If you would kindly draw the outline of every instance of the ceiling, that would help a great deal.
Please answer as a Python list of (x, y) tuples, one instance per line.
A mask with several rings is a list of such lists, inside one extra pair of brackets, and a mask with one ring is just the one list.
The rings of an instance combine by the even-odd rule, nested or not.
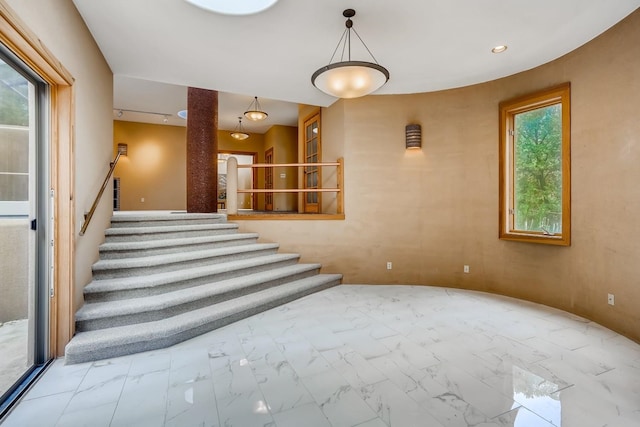
[[(171, 114), (168, 124), (185, 125), (175, 114), (186, 107), (186, 86), (219, 90), (219, 128), (231, 130), (256, 95), (269, 117), (264, 123), (242, 121), (249, 132), (264, 132), (273, 124), (297, 125), (297, 103), (324, 106), (332, 105), (335, 99), (319, 91), (310, 82), (311, 74), (329, 61), (344, 29), (344, 8), (355, 8), (354, 26), (379, 63), (390, 71), (390, 80), (377, 94), (396, 94), (426, 92), (464, 86), (496, 79), (535, 67), (570, 52), (606, 30), (640, 6), (640, 0), (481, 0), (407, 0), (392, 2), (388, 0), (280, 0), (270, 8), (255, 15), (231, 16), (208, 12), (183, 0), (73, 0), (114, 74), (114, 108), (146, 111)], [(162, 116), (126, 113), (119, 119), (162, 123)], [(371, 61), (354, 40), (352, 59)], [(507, 44), (507, 52), (491, 54), (491, 47)]]

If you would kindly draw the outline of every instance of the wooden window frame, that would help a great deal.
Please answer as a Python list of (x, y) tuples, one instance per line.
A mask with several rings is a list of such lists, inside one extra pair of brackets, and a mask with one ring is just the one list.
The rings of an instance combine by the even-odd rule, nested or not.
[[(499, 238), (505, 240), (563, 246), (570, 246), (571, 240), (571, 199), (570, 154), (571, 138), (570, 119), (571, 115), (570, 98), (570, 82), (564, 84), (506, 101), (499, 103), (499, 126), (500, 131), (499, 146)], [(562, 126), (561, 158), (562, 172), (562, 233), (549, 234), (542, 231), (530, 231), (516, 230), (512, 210), (515, 197), (514, 180), (514, 152), (513, 148), (514, 140), (514, 117), (518, 114), (560, 103), (562, 106), (561, 120)]]

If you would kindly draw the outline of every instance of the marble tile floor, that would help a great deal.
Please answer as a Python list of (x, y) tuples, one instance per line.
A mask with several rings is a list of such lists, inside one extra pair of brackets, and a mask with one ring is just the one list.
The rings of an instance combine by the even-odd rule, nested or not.
[(640, 345), (588, 320), (548, 307), (484, 293), (433, 287), (341, 285), (271, 310), (166, 349), (91, 363), (66, 366), (58, 359), (2, 423), (2, 427), (150, 426), (325, 427), (423, 427), (553, 427), (640, 427)]

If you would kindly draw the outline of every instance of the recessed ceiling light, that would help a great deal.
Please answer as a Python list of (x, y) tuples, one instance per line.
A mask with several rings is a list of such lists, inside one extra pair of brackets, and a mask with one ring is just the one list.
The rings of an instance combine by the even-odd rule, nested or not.
[(235, 0), (185, 0), (185, 1), (203, 9), (214, 12), (227, 15), (248, 15), (258, 13), (263, 11), (274, 5), (279, 0), (245, 0), (241, 1)]
[(501, 53), (507, 50), (507, 46), (505, 45), (501, 45), (493, 47), (491, 51), (493, 52), (491, 53)]

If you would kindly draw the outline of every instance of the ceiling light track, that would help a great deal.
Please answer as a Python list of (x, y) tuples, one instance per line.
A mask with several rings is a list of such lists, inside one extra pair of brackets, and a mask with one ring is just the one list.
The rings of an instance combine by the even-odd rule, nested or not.
[(115, 108), (112, 110), (117, 111), (117, 115), (118, 117), (122, 117), (125, 113), (133, 113), (148, 114), (152, 115), (163, 116), (168, 122), (168, 118), (172, 116), (172, 114), (168, 113), (155, 112), (127, 109)]

